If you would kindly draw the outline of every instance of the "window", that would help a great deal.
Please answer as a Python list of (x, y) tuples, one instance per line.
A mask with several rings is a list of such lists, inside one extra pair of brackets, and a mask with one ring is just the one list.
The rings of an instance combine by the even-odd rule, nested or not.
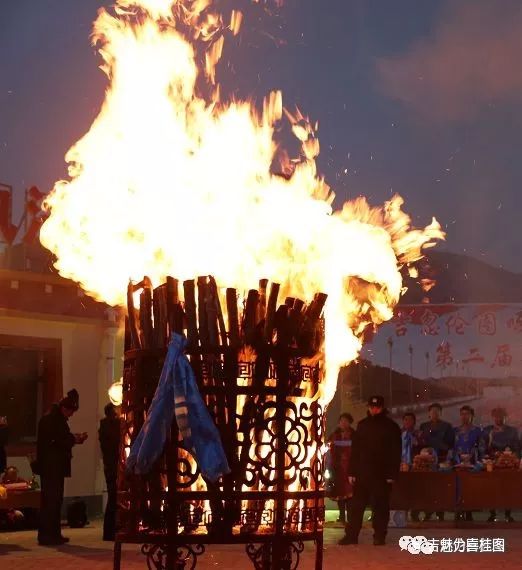
[(43, 354), (41, 350), (7, 347), (0, 347), (0, 415), (7, 417), (9, 428), (9, 444), (29, 442), (36, 441), (37, 423), (42, 413), (43, 363)]

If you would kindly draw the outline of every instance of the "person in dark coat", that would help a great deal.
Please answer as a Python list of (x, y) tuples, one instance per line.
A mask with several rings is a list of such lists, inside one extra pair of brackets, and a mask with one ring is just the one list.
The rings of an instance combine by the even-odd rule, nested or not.
[[(438, 403), (432, 403), (428, 409), (429, 421), (422, 423), (420, 427), (421, 437), (421, 446), (434, 449), (437, 454), (437, 460), (439, 463), (447, 460), (449, 454), (454, 447), (455, 439), (455, 431), (451, 424), (441, 419), (442, 411), (442, 406)], [(438, 511), (436, 514), (438, 521), (444, 521), (444, 512)], [(428, 521), (432, 518), (433, 512), (425, 512), (424, 521)]]
[(113, 541), (115, 537), (116, 523), (117, 493), (117, 478), (121, 429), (120, 419), (116, 408), (111, 402), (105, 406), (105, 417), (100, 421), (99, 434), (99, 440), (103, 458), (104, 470), (108, 496), (104, 518), (103, 535), (103, 540), (109, 541)]
[(352, 427), (353, 422), (353, 418), (349, 413), (344, 413), (340, 416), (337, 429), (332, 433), (328, 439), (329, 449), (329, 468), (332, 485), (328, 493), (329, 498), (337, 501), (339, 508), (339, 517), (338, 522), (346, 523), (346, 512), (348, 503), (352, 496), (353, 492), (352, 486), (349, 482), (348, 470), (351, 452), (352, 438), (354, 431)]
[(36, 470), (41, 477), (41, 493), (40, 524), (38, 532), (38, 541), (40, 545), (48, 546), (64, 544), (70, 540), (61, 535), (61, 514), (64, 492), (64, 478), (71, 476), (72, 447), (76, 444), (82, 444), (87, 438), (87, 434), (72, 434), (69, 428), (68, 420), (79, 408), (79, 396), (77, 391), (73, 389), (58, 403), (53, 405), (48, 413), (41, 418), (38, 425)]
[(372, 396), (368, 402), (368, 417), (359, 422), (353, 438), (351, 459), (349, 467), (350, 483), (354, 484), (354, 492), (350, 505), (345, 537), (341, 539), (340, 544), (357, 544), (366, 505), (371, 505), (373, 513), (372, 522), (374, 533), (374, 545), (384, 545), (389, 521), (389, 502), (392, 484), (399, 474), (402, 448), (401, 431), (398, 425), (386, 415), (383, 396)]
[(7, 419), (4, 417), (0, 417), (0, 475), (4, 472), (7, 466), (7, 456), (5, 448), (7, 444), (8, 440), (8, 428)]

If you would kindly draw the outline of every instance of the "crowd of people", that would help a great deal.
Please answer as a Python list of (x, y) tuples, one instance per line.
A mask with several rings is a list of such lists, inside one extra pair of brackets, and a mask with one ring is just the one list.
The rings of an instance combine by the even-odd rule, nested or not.
[[(455, 427), (442, 419), (442, 406), (434, 402), (428, 409), (428, 420), (417, 426), (417, 417), (412, 411), (403, 415), (401, 427), (389, 417), (382, 396), (373, 396), (369, 399), (367, 417), (360, 421), (355, 429), (353, 417), (347, 413), (341, 414), (337, 428), (328, 439), (329, 449), (327, 464), (327, 495), (339, 503), (339, 521), (345, 524), (346, 533), (340, 544), (357, 544), (366, 506), (371, 506), (375, 545), (385, 544), (389, 518), (390, 496), (393, 484), (402, 468), (410, 469), (421, 450), (429, 450), (439, 464), (474, 464), (501, 452), (508, 450), (518, 455), (522, 447), (517, 428), (507, 424), (507, 414), (504, 408), (494, 408), (491, 413), (493, 422), (483, 429), (474, 424), (474, 409), (468, 405), (460, 407), (460, 425)], [(40, 475), (41, 493), (38, 539), (40, 546), (62, 545), (70, 540), (61, 533), (62, 510), (64, 495), (64, 479), (71, 476), (72, 447), (85, 443), (88, 433), (71, 433), (68, 421), (79, 408), (79, 393), (72, 389), (40, 419), (38, 427), (36, 460), (31, 465), (34, 473)], [(99, 437), (108, 497), (105, 513), (103, 531), (103, 540), (114, 540), (116, 523), (117, 477), (121, 426), (117, 408), (109, 403), (105, 408), (105, 416), (100, 422)], [(7, 419), (2, 417), (0, 421), (0, 472), (3, 484), (12, 485), (21, 481), (15, 468), (8, 466), (5, 450), (8, 434)], [(472, 521), (472, 512), (459, 512), (454, 516)], [(410, 511), (411, 520), (419, 522), (421, 513), (417, 511)], [(429, 521), (434, 513), (424, 512), (422, 520)], [(510, 510), (503, 512), (507, 521), (513, 521)], [(490, 511), (489, 521), (495, 521), (497, 512)], [(436, 518), (444, 520), (444, 512), (436, 512)]]
[[(375, 545), (384, 545), (389, 521), (389, 502), (392, 486), (401, 469), (409, 470), (420, 450), (428, 450), (434, 457), (434, 462), (450, 465), (465, 464), (473, 465), (501, 452), (510, 451), (518, 455), (522, 446), (517, 429), (507, 424), (507, 414), (504, 408), (494, 408), (491, 413), (493, 422), (483, 429), (474, 424), (474, 409), (468, 405), (460, 407), (460, 425), (455, 427), (442, 418), (442, 406), (435, 402), (428, 407), (428, 420), (417, 426), (417, 418), (413, 412), (407, 412), (403, 415), (401, 427), (389, 417), (382, 396), (372, 396), (368, 402), (368, 415), (354, 427), (353, 417), (347, 413), (341, 414), (337, 428), (328, 439), (329, 449), (327, 463), (327, 495), (339, 503), (339, 522), (346, 524), (346, 533), (340, 544), (357, 544), (365, 509), (371, 505)], [(456, 519), (472, 520), (472, 512), (457, 512)], [(410, 515), (412, 521), (420, 522), (420, 512), (411, 510)], [(435, 513), (425, 512), (422, 520), (429, 521)], [(504, 512), (506, 521), (513, 522), (510, 510)], [(489, 522), (495, 521), (497, 513), (490, 510)], [(444, 512), (436, 512), (436, 518), (444, 521)]]
[[(69, 538), (62, 535), (62, 512), (64, 497), (64, 482), (71, 474), (72, 451), (75, 446), (84, 444), (88, 437), (87, 433), (71, 433), (68, 421), (79, 408), (79, 393), (73, 388), (57, 403), (52, 405), (50, 409), (39, 421), (37, 435), (36, 458), (31, 465), (33, 473), (40, 476), (40, 506), (38, 520), (38, 543), (43, 546), (58, 546), (69, 542)], [(105, 513), (103, 529), (103, 539), (111, 541), (115, 539), (117, 492), (117, 470), (119, 455), (120, 431), (120, 421), (118, 409), (110, 403), (105, 407), (105, 417), (101, 420), (99, 430), (99, 440), (103, 462), (108, 497)], [(7, 487), (26, 482), (18, 476), (18, 470), (12, 466), (8, 466), (5, 450), (8, 436), (7, 418), (0, 418), (0, 467), (1, 483)], [(13, 509), (19, 520), (23, 514)], [(11, 514), (7, 513), (8, 521)]]

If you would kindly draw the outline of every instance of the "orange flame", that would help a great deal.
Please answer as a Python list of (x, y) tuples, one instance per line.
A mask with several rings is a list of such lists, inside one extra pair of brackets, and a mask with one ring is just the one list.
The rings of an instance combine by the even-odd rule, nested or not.
[[(356, 357), (361, 347), (361, 334), (367, 325), (389, 319), (403, 289), (400, 268), (422, 257), (422, 249), (444, 235), (435, 219), (426, 229), (413, 230), (410, 218), (401, 210), (402, 199), (396, 196), (380, 208), (371, 208), (363, 198), (345, 204), (340, 212), (332, 212), (333, 193), (317, 171), (315, 159), (320, 150), (315, 127), (299, 112), (286, 114), (302, 147), (302, 158), (293, 161), (290, 176), (276, 176), (270, 171), (275, 157), (274, 127), (283, 114), (281, 93), (270, 94), (260, 115), (249, 101), (220, 102), (215, 72), (223, 47), (223, 34), (227, 29), (236, 34), (242, 21), (238, 12), (225, 19), (213, 11), (210, 0), (117, 0), (113, 14), (102, 8), (94, 25), (94, 38), (103, 61), (102, 68), (111, 82), (103, 105), (89, 132), (66, 153), (70, 179), (57, 182), (45, 205), (51, 214), (41, 230), (41, 242), (57, 256), (56, 267), (62, 275), (77, 281), (93, 296), (112, 305), (124, 304), (128, 278), (139, 280), (147, 274), (156, 286), (169, 274), (185, 280), (200, 275), (214, 275), (220, 287), (235, 287), (241, 292), (257, 286), (260, 277), (282, 283), (282, 293), (310, 301), (316, 291), (327, 293), (325, 346), (326, 380), (322, 401), (327, 404), (335, 393), (338, 369)], [(204, 73), (197, 67), (196, 54), (203, 44), (206, 52), (204, 71), (210, 95), (204, 96), (198, 86)]]

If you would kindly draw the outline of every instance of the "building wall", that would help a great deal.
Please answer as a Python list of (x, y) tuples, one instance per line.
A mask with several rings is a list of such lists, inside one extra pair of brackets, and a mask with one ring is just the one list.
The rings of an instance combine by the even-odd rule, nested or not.
[(65, 495), (70, 497), (75, 496), (90, 497), (103, 494), (104, 486), (103, 473), (97, 435), (99, 421), (103, 414), (103, 406), (108, 402), (107, 389), (113, 381), (121, 376), (121, 340), (116, 323), (112, 323), (99, 319), (81, 319), (77, 318), (41, 315), (12, 315), (13, 311), (0, 311), (0, 334), (22, 337), (36, 337), (62, 340), (62, 363), (63, 393), (74, 387), (80, 392), (80, 410), (69, 420), (72, 432), (88, 432), (89, 438), (83, 445), (73, 448), (72, 478), (67, 480)]

